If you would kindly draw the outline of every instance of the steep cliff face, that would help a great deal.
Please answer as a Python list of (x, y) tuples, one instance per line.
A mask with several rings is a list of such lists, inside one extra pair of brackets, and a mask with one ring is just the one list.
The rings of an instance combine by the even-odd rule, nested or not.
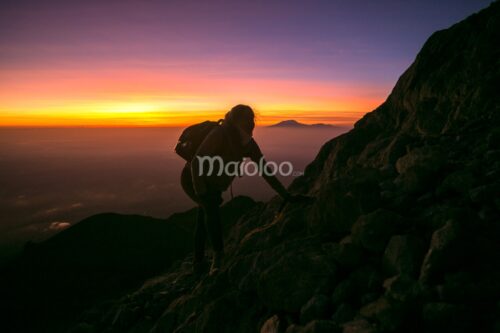
[(281, 201), (277, 198), (265, 204), (258, 204), (242, 216), (229, 232), (227, 239), (227, 258), (220, 274), (196, 279), (191, 275), (190, 257), (178, 261), (166, 272), (145, 282), (141, 288), (121, 299), (97, 305), (80, 317), (74, 332), (270, 332), (372, 332), (493, 331), (500, 328), (500, 199), (500, 107), (498, 89), (500, 85), (500, 3), (496, 3), (446, 30), (437, 32), (430, 37), (412, 65), (400, 78), (386, 102), (357, 122), (353, 130), (325, 144), (305, 173), (290, 186), (291, 191), (317, 197), (313, 204), (287, 205), (281, 215), (275, 216)]
[(326, 179), (331, 179), (350, 171), (353, 165), (372, 166), (377, 168), (392, 165), (405, 153), (407, 149), (431, 143), (438, 143), (443, 145), (453, 145), (453, 139), (457, 140), (457, 144), (465, 146), (460, 140), (469, 134), (472, 141), (483, 142), (487, 133), (479, 131), (479, 127), (492, 128), (490, 122), (499, 122), (499, 95), (497, 90), (499, 85), (499, 47), (497, 41), (500, 36), (498, 3), (494, 3), (488, 9), (473, 15), (448, 29), (436, 32), (427, 41), (413, 63), (401, 76), (390, 95), (384, 103), (355, 124), (356, 129), (326, 144), (306, 174), (306, 178), (298, 180), (307, 189), (320, 187)]

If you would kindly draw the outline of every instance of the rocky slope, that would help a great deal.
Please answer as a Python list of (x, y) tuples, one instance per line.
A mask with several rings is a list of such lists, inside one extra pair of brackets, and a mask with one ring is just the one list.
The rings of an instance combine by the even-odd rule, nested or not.
[(228, 257), (220, 274), (196, 279), (190, 274), (190, 256), (184, 258), (122, 298), (98, 304), (80, 316), (72, 332), (285, 332), (289, 333), (322, 332), (492, 332), (500, 330), (500, 109), (498, 89), (500, 85), (500, 3), (496, 2), (488, 8), (447, 29), (432, 34), (409, 69), (401, 76), (385, 103), (356, 123), (354, 129), (326, 143), (302, 176), (291, 185), (290, 191), (315, 196), (316, 202), (306, 205), (287, 205), (281, 215), (275, 216), (281, 200), (255, 205), (232, 226), (226, 238)]

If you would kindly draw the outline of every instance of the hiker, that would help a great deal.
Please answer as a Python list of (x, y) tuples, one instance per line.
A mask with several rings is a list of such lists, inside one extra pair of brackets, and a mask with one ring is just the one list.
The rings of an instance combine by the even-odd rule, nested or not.
[[(254, 113), (250, 106), (239, 104), (226, 113), (225, 118), (209, 128), (208, 133), (201, 141), (195, 152), (188, 153), (187, 162), (182, 171), (181, 178), (181, 184), (187, 195), (199, 205), (194, 238), (194, 255), (193, 270), (195, 275), (201, 275), (208, 265), (205, 261), (205, 242), (207, 232), (210, 239), (214, 253), (209, 274), (213, 275), (220, 269), (224, 255), (224, 246), (219, 207), (223, 201), (222, 194), (230, 185), (234, 177), (223, 172), (219, 174), (218, 163), (214, 163), (214, 171), (210, 174), (204, 170), (200, 176), (200, 160), (196, 157), (211, 156), (220, 156), (224, 163), (233, 162), (241, 162), (244, 157), (248, 157), (258, 164), (263, 155), (252, 135), (255, 126)], [(276, 177), (262, 173), (268, 184), (286, 201), (295, 201), (299, 196), (291, 196)], [(195, 126), (199, 128), (204, 124), (208, 126), (211, 122), (205, 122)], [(184, 157), (176, 148), (177, 153)], [(261, 165), (265, 167), (265, 161)]]

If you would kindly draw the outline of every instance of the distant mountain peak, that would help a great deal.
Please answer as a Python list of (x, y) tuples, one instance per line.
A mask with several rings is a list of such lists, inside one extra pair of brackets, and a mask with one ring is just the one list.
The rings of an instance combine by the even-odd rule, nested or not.
[(294, 128), (315, 127), (336, 127), (333, 125), (323, 123), (307, 124), (306, 124), (296, 121), (298, 120), (291, 119), (289, 120), (285, 120), (275, 124), (268, 126), (271, 127), (275, 127)]

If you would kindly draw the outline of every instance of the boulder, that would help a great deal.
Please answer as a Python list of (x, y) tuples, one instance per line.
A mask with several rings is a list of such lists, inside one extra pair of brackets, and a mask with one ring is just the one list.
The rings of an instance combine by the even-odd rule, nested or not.
[(350, 268), (354, 268), (360, 264), (362, 256), (362, 248), (358, 245), (353, 242), (351, 237), (347, 236), (338, 243), (326, 243), (322, 246), (325, 253), (333, 259), (337, 263), (342, 267)]
[(326, 183), (322, 184), (321, 189), (316, 196), (317, 199), (310, 212), (308, 220), (310, 228), (313, 233), (330, 234), (344, 234), (349, 231), (356, 220), (361, 214), (370, 212), (377, 208), (380, 203), (379, 171), (372, 168), (363, 168), (360, 170), (352, 168), (349, 176), (330, 180)]
[(390, 299), (386, 297), (381, 297), (375, 301), (364, 306), (360, 310), (361, 315), (369, 319), (377, 321), (382, 329), (385, 331), (394, 331), (401, 327), (405, 322), (409, 313), (409, 309), (407, 305), (402, 302)]
[(383, 157), (386, 163), (390, 163), (383, 168), (389, 168), (390, 174), (392, 177), (395, 173), (396, 169), (394, 164), (397, 160), (407, 152), (407, 147), (413, 143), (416, 139), (404, 133), (397, 133), (391, 141), (383, 153)]
[(329, 297), (320, 294), (314, 296), (301, 308), (300, 313), (300, 322), (304, 324), (309, 322), (315, 319), (325, 319), (329, 316), (331, 309), (331, 303)]
[(391, 211), (383, 209), (379, 209), (371, 213), (360, 216), (351, 229), (352, 234), (352, 238), (355, 243), (360, 245), (368, 250), (375, 252), (382, 252), (385, 248), (391, 236), (404, 230), (407, 225), (401, 216)]
[(331, 318), (331, 320), (340, 325), (344, 323), (353, 319), (356, 313), (354, 309), (350, 304), (346, 303), (341, 303), (337, 308)]
[(170, 332), (174, 330), (176, 322), (176, 317), (174, 313), (173, 312), (167, 311), (158, 319), (155, 325), (151, 330), (150, 333), (155, 333)]
[(462, 240), (464, 236), (464, 229), (461, 222), (454, 220), (448, 220), (445, 225), (433, 233), (430, 245), (422, 265), (420, 272), (420, 281), (425, 283), (429, 282), (438, 275), (438, 273), (445, 271), (450, 267), (456, 265), (461, 260)]
[[(196, 312), (194, 312), (182, 322), (190, 326), (194, 325), (193, 329), (197, 332), (216, 333), (239, 331), (247, 332), (251, 330), (256, 331), (256, 323), (252, 317), (253, 313), (251, 308), (239, 303), (239, 294), (229, 292), (207, 304)], [(178, 326), (177, 331), (180, 332), (191, 331), (191, 329), (181, 329)]]
[(492, 204), (488, 203), (489, 204), (483, 204), (479, 210), (478, 215), (481, 220), (486, 221), (496, 222), (498, 219), (499, 213), (496, 208)]
[(359, 268), (354, 271), (349, 275), (349, 279), (352, 279), (356, 289), (358, 295), (363, 295), (369, 293), (382, 291), (383, 275), (378, 268), (379, 267), (369, 264), (367, 264)]
[(388, 298), (403, 302), (410, 301), (415, 299), (421, 294), (421, 290), (420, 286), (416, 280), (406, 275), (397, 275), (392, 277), (385, 280), (383, 284), (385, 290), (385, 294)]
[(281, 322), (278, 315), (274, 315), (265, 321), (260, 330), (260, 333), (279, 333), (280, 331)]
[(411, 276), (415, 276), (417, 275), (422, 264), (422, 261), (425, 254), (425, 246), (422, 240), (418, 237), (414, 235), (396, 235), (391, 238), (386, 248), (382, 260), (384, 269), (389, 275), (402, 274), (406, 274)]
[(125, 304), (120, 306), (116, 313), (111, 325), (117, 329), (127, 327), (133, 326), (137, 322), (140, 317), (140, 309), (137, 307), (132, 307), (127, 305), (129, 304)]
[(179, 322), (183, 322), (196, 311), (196, 301), (193, 295), (185, 294), (180, 296), (174, 300), (169, 304), (167, 308), (158, 320), (156, 324), (151, 331), (153, 333), (159, 333), (164, 332), (173, 331), (176, 326)]
[(344, 302), (352, 302), (357, 295), (357, 288), (355, 283), (353, 279), (346, 279), (338, 283), (333, 292), (331, 299), (332, 305), (335, 306), (340, 304)]
[(314, 294), (327, 292), (331, 292), (336, 273), (336, 266), (322, 254), (312, 250), (305, 249), (305, 251), (298, 253), (285, 254), (272, 265), (263, 271), (259, 277), (257, 289), (258, 295), (263, 304), (271, 309), (292, 312), (298, 312), (303, 304), (307, 302)]
[(302, 333), (336, 333), (340, 332), (340, 329), (336, 323), (332, 321), (328, 320), (314, 320), (306, 325)]
[(362, 318), (358, 318), (351, 321), (347, 322), (342, 325), (342, 333), (373, 333), (377, 332), (377, 330), (376, 326), (372, 324), (368, 321)]
[(355, 197), (358, 203), (361, 213), (367, 214), (377, 209), (380, 205), (381, 198), (380, 194), (381, 190), (378, 184), (379, 178), (374, 177), (370, 180), (356, 181), (351, 187), (349, 192)]
[(441, 204), (434, 204), (429, 207), (423, 212), (422, 217), (418, 220), (419, 225), (427, 232), (433, 232), (438, 229), (439, 229), (445, 225), (447, 221), (452, 220), (473, 220), (477, 214), (469, 208), (459, 207), (447, 203)]
[(417, 192), (427, 187), (428, 184), (433, 181), (437, 173), (443, 168), (446, 163), (446, 153), (436, 146), (423, 146), (412, 150), (396, 161), (396, 168), (399, 174), (399, 175), (396, 179), (396, 183), (400, 188), (406, 192)]
[[(443, 160), (442, 151), (438, 147), (428, 146), (425, 146), (416, 148), (408, 152), (397, 160), (395, 165), (396, 169), (399, 174), (403, 174), (414, 168), (427, 168), (432, 167), (436, 168), (443, 164)], [(429, 166), (429, 164), (433, 164), (433, 166)]]
[(316, 320), (309, 322), (306, 326), (291, 325), (287, 328), (286, 333), (340, 333), (341, 331), (339, 327), (335, 322), (328, 320)]
[(459, 194), (465, 196), (467, 196), (471, 188), (475, 185), (477, 178), (470, 170), (458, 170), (446, 176), (440, 186), (437, 188), (436, 193), (438, 196), (443, 197), (449, 194)]
[(487, 202), (492, 201), (497, 198), (498, 194), (499, 192), (500, 194), (500, 182), (479, 186), (474, 188), (469, 191), (469, 196), (471, 200), (475, 203)]
[(292, 324), (288, 326), (285, 332), (286, 333), (301, 333), (303, 329), (303, 327), (299, 325), (295, 324)]
[(355, 197), (349, 191), (349, 186), (343, 182), (332, 182), (329, 186), (325, 186), (323, 190), (318, 194), (316, 202), (313, 206), (308, 220), (310, 229), (313, 233), (330, 234), (339, 234), (348, 232), (353, 224), (362, 212)]
[(361, 295), (360, 299), (360, 303), (361, 305), (365, 305), (374, 301), (380, 297), (382, 293), (378, 292), (369, 292), (362, 295)]

